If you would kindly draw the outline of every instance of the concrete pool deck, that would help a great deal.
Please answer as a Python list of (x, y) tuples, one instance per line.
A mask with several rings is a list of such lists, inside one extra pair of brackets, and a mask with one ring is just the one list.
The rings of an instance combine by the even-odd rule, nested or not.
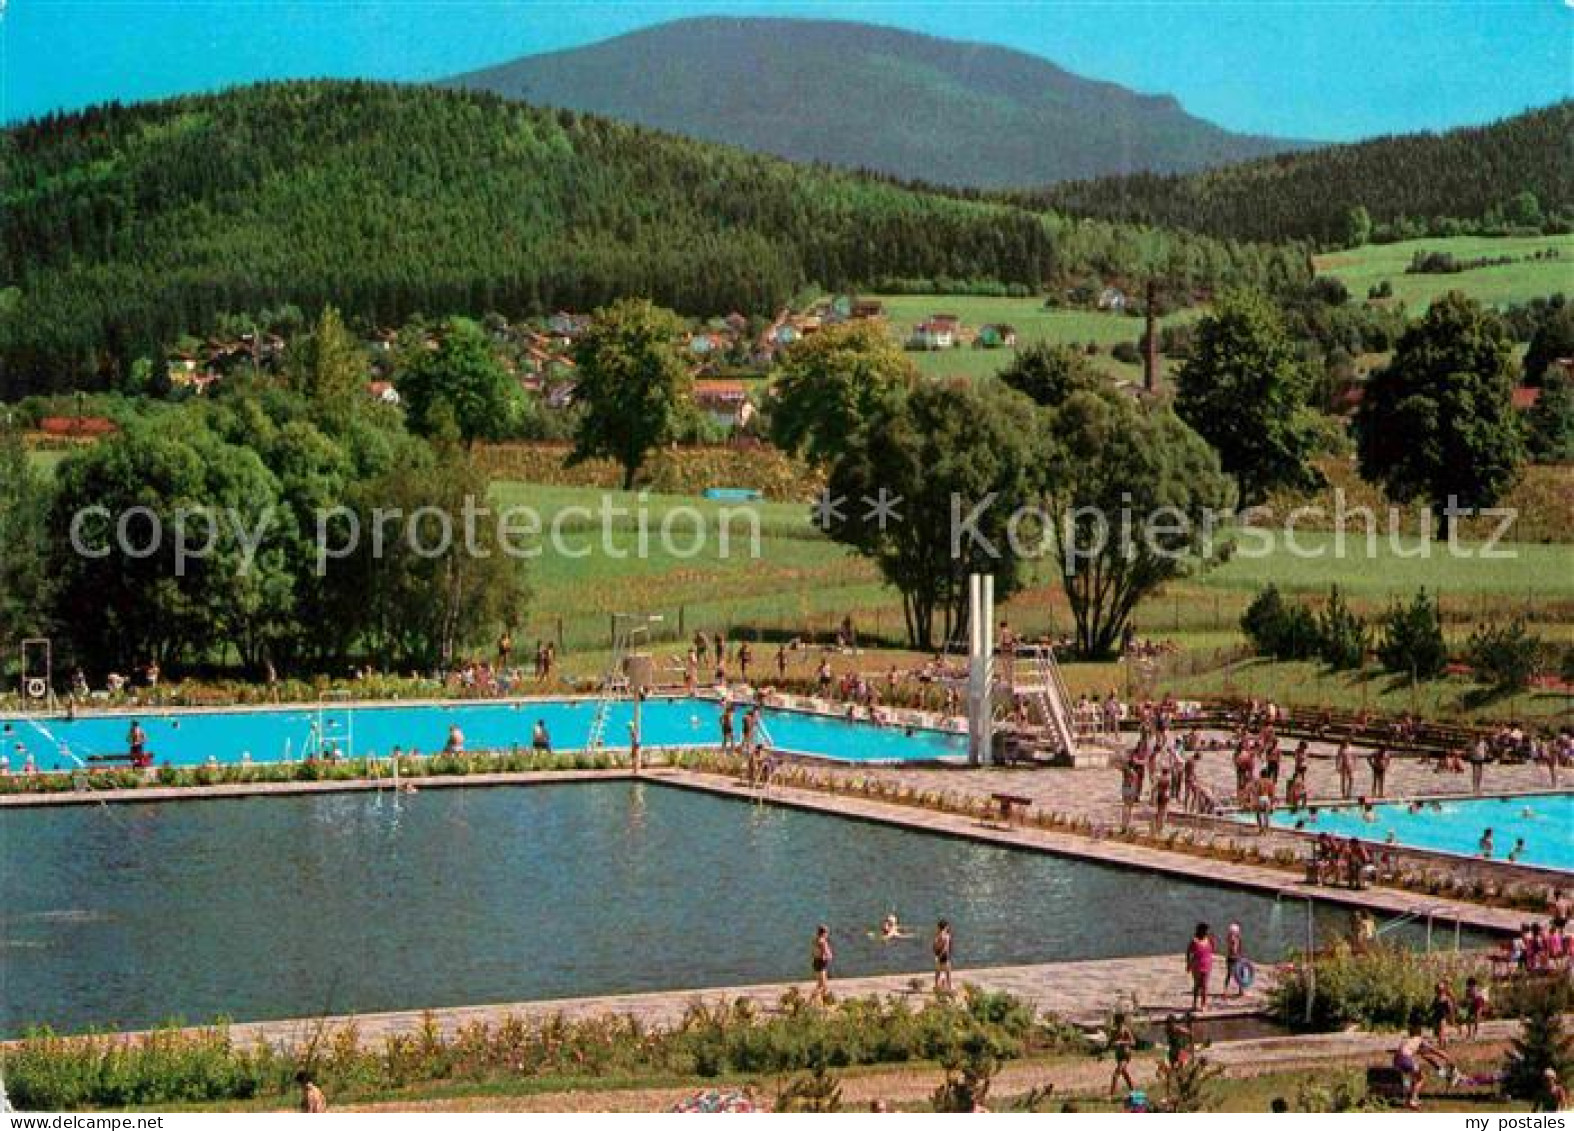
[[(237, 1044), (267, 1043), (284, 1049), (353, 1026), (363, 1044), (378, 1045), (388, 1036), (420, 1032), (430, 1018), (447, 1037), (471, 1023), (497, 1024), (511, 1017), (537, 1023), (557, 1017), (574, 1020), (614, 1016), (632, 1018), (649, 1028), (672, 1028), (695, 1004), (717, 1005), (746, 1000), (767, 1013), (774, 1012), (784, 994), (795, 988), (805, 995), (812, 987), (807, 973), (801, 981), (402, 1011), (230, 1024), (229, 1033)], [(1117, 1002), (1127, 1005), (1133, 994), (1144, 1017), (1184, 1011), (1189, 1003), (1189, 982), (1178, 954), (1160, 956), (956, 970), (954, 980), (959, 993), (964, 985), (1011, 994), (1043, 1012), (1083, 1026), (1102, 1023)], [(931, 998), (932, 971), (924, 970), (915, 973), (832, 979), (832, 993), (839, 998), (897, 996), (918, 1004)], [(1200, 1017), (1222, 1021), (1262, 1012), (1273, 971), (1263, 968), (1255, 985), (1245, 996), (1225, 998)]]

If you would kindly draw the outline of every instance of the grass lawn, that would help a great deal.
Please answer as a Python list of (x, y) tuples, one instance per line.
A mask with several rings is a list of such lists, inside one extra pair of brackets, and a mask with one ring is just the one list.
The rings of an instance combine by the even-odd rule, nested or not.
[(44, 450), (29, 448), (27, 452), (28, 461), (37, 470), (47, 475), (52, 476), (55, 470), (69, 453), (63, 450), (52, 449)]
[(1354, 596), (1381, 596), (1411, 593), (1421, 587), (1445, 595), (1501, 595), (1531, 603), (1541, 600), (1574, 599), (1574, 545), (1505, 543), (1495, 546), (1493, 558), (1481, 557), (1482, 544), (1460, 540), (1458, 554), (1451, 554), (1447, 543), (1428, 543), (1412, 537), (1389, 538), (1381, 535), (1369, 545), (1364, 532), (1356, 525), (1341, 539), (1335, 533), (1318, 531), (1294, 534), (1293, 546), (1285, 546), (1282, 532), (1274, 531), (1277, 543), (1270, 555), (1246, 554), (1258, 546), (1262, 535), (1255, 531), (1238, 535), (1242, 551), (1198, 579), (1207, 587), (1256, 591), (1271, 582), (1286, 591), (1326, 592), (1333, 583)]
[[(893, 334), (904, 338), (913, 325), (939, 312), (956, 314), (970, 328), (992, 323), (1006, 323), (1016, 328), (1020, 346), (1043, 341), (1082, 344), (1096, 342), (1102, 351), (1092, 359), (1096, 367), (1118, 379), (1141, 380), (1141, 366), (1118, 362), (1109, 355), (1109, 348), (1120, 342), (1136, 342), (1144, 331), (1142, 319), (1108, 312), (1046, 308), (1042, 298), (927, 295), (871, 295), (885, 305), (888, 326)], [(1016, 350), (962, 348), (944, 351), (915, 352), (910, 355), (923, 373), (937, 377), (960, 376), (975, 378), (992, 374), (1009, 363)], [(1160, 324), (1175, 324), (1197, 319), (1202, 311), (1189, 308), (1164, 317)]]
[[(1459, 290), (1487, 305), (1502, 305), (1520, 302), (1536, 297), (1574, 290), (1574, 234), (1554, 236), (1516, 238), (1460, 237), (1444, 239), (1423, 239), (1366, 247), (1319, 256), (1314, 259), (1318, 273), (1342, 279), (1356, 301), (1365, 298), (1369, 289), (1385, 279), (1393, 286), (1394, 301), (1402, 301), (1416, 313), (1424, 309), (1434, 298), (1450, 290)], [(1406, 275), (1404, 271), (1417, 251), (1446, 252), (1461, 260), (1514, 256), (1519, 262), (1498, 266), (1476, 268), (1455, 274)], [(1559, 259), (1530, 260), (1533, 252), (1557, 248)]]
[[(650, 553), (640, 558), (635, 517), (622, 517), (604, 545), (599, 526), (568, 524), (568, 549), (591, 552), (582, 559), (546, 553), (531, 563), (532, 615), (516, 636), (523, 640), (563, 637), (565, 672), (591, 678), (605, 667), (613, 611), (658, 611), (665, 618), (655, 633), (658, 654), (679, 651), (676, 642), (699, 630), (757, 641), (803, 634), (827, 642), (844, 615), (851, 615), (874, 650), (836, 663), (875, 672), (917, 666), (925, 657), (904, 649), (900, 602), (873, 567), (817, 533), (803, 504), (771, 503), (760, 505), (757, 559), (745, 523), (733, 516), (731, 554), (723, 558), (713, 536), (700, 554), (685, 559), (663, 550), (658, 536), (663, 517), (684, 506), (693, 510), (675, 529), (686, 534), (702, 519), (713, 534), (729, 505), (675, 496), (649, 495), (645, 501)], [(1452, 557), (1430, 545), (1431, 558), (1402, 556), (1422, 548), (1413, 538), (1394, 548), (1384, 539), (1369, 560), (1361, 540), (1351, 538), (1345, 558), (1336, 557), (1334, 534), (1309, 531), (1298, 536), (1296, 553), (1280, 546), (1268, 557), (1237, 556), (1224, 565), (1172, 584), (1143, 603), (1134, 619), (1140, 635), (1172, 641), (1183, 650), (1160, 678), (1176, 691), (1213, 694), (1257, 691), (1286, 701), (1315, 701), (1402, 711), (1413, 703), (1411, 690), (1385, 677), (1366, 679), (1323, 673), (1317, 665), (1239, 664), (1239, 617), (1252, 597), (1269, 582), (1312, 600), (1338, 583), (1358, 612), (1371, 618), (1422, 587), (1441, 595), (1451, 637), (1459, 641), (1478, 620), (1526, 616), (1548, 641), (1574, 641), (1574, 545), (1507, 544), (1508, 559)], [(1047, 582), (1024, 589), (1002, 611), (1020, 633), (1066, 633), (1073, 622), (1058, 583)], [(534, 505), (547, 524), (568, 505), (600, 508), (601, 491), (505, 482), (496, 487), (499, 502)], [(1064, 672), (1073, 695), (1124, 687), (1129, 674), (1121, 663), (1068, 663)], [(1419, 704), (1450, 715), (1474, 707), (1471, 685), (1453, 680), (1421, 689)], [(1543, 696), (1485, 703), (1493, 714), (1546, 714), (1567, 706), (1559, 697)], [(612, 492), (615, 504), (632, 509), (637, 497)]]
[(1370, 669), (1362, 672), (1332, 672), (1318, 662), (1281, 662), (1252, 658), (1199, 675), (1165, 680), (1165, 687), (1179, 696), (1232, 696), (1268, 698), (1281, 704), (1331, 707), (1346, 710), (1370, 709), (1391, 714), (1413, 711), (1433, 719), (1488, 714), (1492, 717), (1518, 719), (1567, 716), (1574, 705), (1574, 695), (1548, 690), (1533, 690), (1510, 696), (1493, 696), (1487, 689), (1460, 677), (1411, 685), (1407, 678)]

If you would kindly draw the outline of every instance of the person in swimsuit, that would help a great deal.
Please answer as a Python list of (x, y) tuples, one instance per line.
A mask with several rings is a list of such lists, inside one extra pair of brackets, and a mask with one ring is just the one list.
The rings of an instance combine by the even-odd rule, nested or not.
[(937, 994), (952, 994), (952, 954), (953, 938), (948, 919), (939, 919), (932, 945), (935, 962), (934, 989)]
[(147, 736), (139, 721), (133, 721), (130, 727), (127, 738), (129, 763), (135, 768), (141, 769), (148, 767), (151, 763), (151, 757), (146, 751)]
[(1242, 996), (1245, 991), (1243, 972), (1245, 962), (1242, 929), (1238, 923), (1231, 922), (1226, 930), (1225, 951), (1226, 971), (1223, 984), (1223, 992), (1227, 992), (1233, 982), (1236, 988), (1236, 996)]
[(1451, 987), (1444, 981), (1436, 982), (1434, 995), (1429, 1012), (1435, 1042), (1440, 1048), (1446, 1046), (1446, 1028), (1456, 1022), (1457, 1006)]
[(1206, 1010), (1208, 1002), (1208, 987), (1214, 956), (1214, 944), (1208, 924), (1204, 922), (1197, 924), (1194, 936), (1188, 945), (1186, 953), (1186, 968), (1192, 979), (1192, 1010)]
[(296, 1081), (300, 1089), (300, 1112), (308, 1114), (326, 1113), (328, 1109), (326, 1098), (308, 1070), (302, 1069), (296, 1073)]
[(1561, 1112), (1569, 1109), (1570, 1101), (1568, 1089), (1562, 1084), (1556, 1069), (1548, 1066), (1543, 1072), (1543, 1094), (1537, 1099), (1536, 1111)]
[(1405, 1106), (1411, 1110), (1418, 1110), (1425, 1076), (1424, 1067), (1428, 1064), (1438, 1068), (1453, 1067), (1453, 1062), (1446, 1052), (1431, 1043), (1423, 1036), (1420, 1024), (1412, 1021), (1405, 1037), (1401, 1039), (1393, 1054), (1393, 1066), (1402, 1076), (1406, 1095)]
[(552, 748), (551, 739), (544, 719), (538, 719), (534, 727), (532, 737), (532, 746), (535, 751), (543, 753), (550, 753)]
[(449, 727), (448, 735), (444, 750), (445, 754), (459, 754), (464, 752), (465, 740), (464, 734), (456, 723)]
[(720, 724), (723, 752), (730, 752), (734, 746), (734, 720), (735, 708), (732, 702), (728, 701), (724, 707), (720, 717)]
[(1129, 759), (1122, 770), (1121, 798), (1122, 808), (1122, 829), (1128, 829), (1131, 825), (1134, 806), (1140, 798), (1141, 788), (1141, 776), (1138, 764)]
[(1184, 1066), (1191, 1058), (1195, 1042), (1195, 1038), (1192, 1026), (1188, 1021), (1183, 1023), (1178, 1016), (1172, 1013), (1165, 1020), (1166, 1060), (1168, 1067), (1172, 1070)]
[(1109, 1093), (1111, 1097), (1117, 1095), (1117, 1084), (1123, 1082), (1127, 1092), (1135, 1091), (1135, 1084), (1130, 1071), (1130, 1065), (1136, 1044), (1136, 1038), (1124, 1014), (1116, 1014), (1113, 1020), (1112, 1033), (1110, 1043), (1115, 1059), (1115, 1067), (1110, 1080)]
[(819, 1000), (822, 1004), (829, 1002), (829, 975), (834, 956), (828, 925), (821, 924), (817, 928), (811, 949), (811, 968), (815, 978), (815, 987), (810, 1000)]
[(1490, 1000), (1476, 977), (1467, 978), (1464, 1001), (1464, 1015), (1463, 1030), (1466, 1037), (1472, 1039), (1477, 1036), (1480, 1023), (1490, 1011)]
[(879, 931), (878, 936), (882, 942), (890, 942), (911, 937), (901, 926), (898, 917), (894, 911), (886, 915), (882, 921)]
[(1391, 762), (1391, 756), (1386, 747), (1380, 747), (1368, 757), (1368, 763), (1371, 771), (1372, 795), (1381, 798), (1385, 796), (1386, 782), (1386, 774)]
[(1266, 768), (1254, 784), (1252, 794), (1253, 808), (1258, 834), (1265, 835), (1270, 831), (1272, 814), (1275, 801), (1275, 781)]
[(1341, 797), (1348, 800), (1353, 792), (1355, 769), (1355, 761), (1348, 741), (1342, 741), (1339, 746), (1335, 758)]

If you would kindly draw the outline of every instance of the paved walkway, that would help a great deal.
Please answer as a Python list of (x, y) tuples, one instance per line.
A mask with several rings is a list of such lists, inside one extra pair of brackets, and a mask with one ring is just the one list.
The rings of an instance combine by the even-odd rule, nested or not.
[[(997, 768), (966, 770), (925, 767), (834, 765), (816, 763), (816, 772), (847, 778), (880, 778), (920, 791), (984, 796), (1003, 791), (1030, 799), (1036, 811), (1060, 813), (1115, 830), (1121, 823), (1119, 768)], [(1387, 775), (1386, 800), (1470, 795), (1470, 774), (1436, 773), (1431, 765), (1410, 757), (1396, 757)], [(1550, 870), (1506, 865), (1500, 861), (1459, 860), (1418, 853), (1412, 857), (1415, 869), (1444, 868), (1457, 875), (1478, 875), (1489, 880), (1566, 886), (1557, 873)], [(1487, 768), (1483, 788), (1495, 795), (1545, 792), (1551, 787), (1545, 767), (1526, 765), (1492, 765)], [(1313, 741), (1308, 772), (1312, 806), (1340, 801), (1334, 758), (1335, 744)], [(1200, 763), (1200, 782), (1223, 804), (1233, 800), (1235, 773), (1230, 748), (1203, 751)], [(1306, 839), (1280, 830), (1260, 838), (1246, 825), (1239, 835), (1267, 852), (1288, 847), (1303, 856), (1307, 851)], [(1367, 793), (1370, 782), (1363, 749), (1357, 751), (1356, 795)], [(1135, 810), (1133, 822), (1145, 830), (1152, 816), (1146, 799)], [(1236, 835), (1224, 822), (1192, 819), (1225, 835)], [(1190, 820), (1176, 806), (1171, 806), (1172, 828)], [(1574, 788), (1574, 777), (1565, 770), (1559, 782), (1564, 790)], [(1293, 741), (1288, 743), (1285, 762), (1287, 782)], [(1390, 851), (1401, 860), (1409, 856), (1401, 845)], [(1127, 751), (1135, 744), (1135, 736), (1128, 734), (1122, 740)], [(1204, 732), (1205, 737), (1227, 739), (1223, 732)]]
[[(771, 1012), (792, 987), (806, 993), (811, 987), (807, 977), (799, 982), (486, 1005), (235, 1024), (230, 1027), (233, 1039), (246, 1045), (259, 1040), (287, 1048), (354, 1023), (361, 1040), (375, 1045), (390, 1035), (420, 1031), (429, 1015), (446, 1035), (452, 1035), (464, 1025), (477, 1022), (495, 1024), (510, 1016), (538, 1022), (559, 1016), (569, 1019), (615, 1016), (633, 1017), (649, 1028), (671, 1028), (697, 1003), (718, 1004), (744, 999)], [(1189, 1007), (1189, 984), (1178, 955), (959, 970), (953, 975), (958, 990), (966, 983), (991, 991), (1009, 992), (1042, 1012), (1084, 1025), (1101, 1023), (1116, 1003), (1129, 1003), (1133, 995), (1141, 1013), (1160, 1016)], [(927, 970), (909, 974), (833, 979), (832, 990), (837, 997), (900, 996), (918, 1004), (931, 998), (932, 973)], [(1220, 999), (1202, 1017), (1224, 1018), (1262, 1011), (1272, 972), (1265, 969), (1247, 996)]]

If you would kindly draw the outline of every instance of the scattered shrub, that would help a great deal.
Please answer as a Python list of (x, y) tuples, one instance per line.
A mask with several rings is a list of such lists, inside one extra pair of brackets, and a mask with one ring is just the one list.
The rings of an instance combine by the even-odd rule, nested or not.
[(1318, 628), (1315, 618), (1307, 607), (1285, 603), (1276, 586), (1270, 585), (1255, 597), (1243, 615), (1241, 623), (1242, 631), (1259, 654), (1285, 660), (1308, 659), (1318, 654)]
[(1338, 587), (1332, 586), (1326, 603), (1317, 619), (1319, 656), (1335, 670), (1359, 668), (1363, 662), (1368, 642), (1368, 632), (1364, 621), (1351, 611)]
[(1541, 643), (1539, 638), (1528, 632), (1523, 621), (1517, 618), (1507, 625), (1499, 626), (1480, 625), (1471, 636), (1467, 645), (1467, 658), (1480, 680), (1500, 692), (1509, 693), (1525, 689), (1536, 674)]
[(1548, 994), (1533, 1005), (1522, 1018), (1520, 1032), (1513, 1040), (1505, 1064), (1504, 1090), (1507, 1095), (1536, 1103), (1538, 1110), (1552, 1110), (1543, 1074), (1550, 1068), (1565, 1081), (1574, 1065), (1574, 1039), (1564, 1030), (1561, 1009), (1567, 1007), (1566, 993), (1562, 1002), (1552, 1000), (1554, 995)]
[(1385, 670), (1410, 675), (1417, 679), (1432, 679), (1442, 674), (1446, 667), (1448, 658), (1438, 603), (1422, 588), (1408, 606), (1395, 603), (1382, 619), (1382, 636), (1377, 649), (1377, 655)]

